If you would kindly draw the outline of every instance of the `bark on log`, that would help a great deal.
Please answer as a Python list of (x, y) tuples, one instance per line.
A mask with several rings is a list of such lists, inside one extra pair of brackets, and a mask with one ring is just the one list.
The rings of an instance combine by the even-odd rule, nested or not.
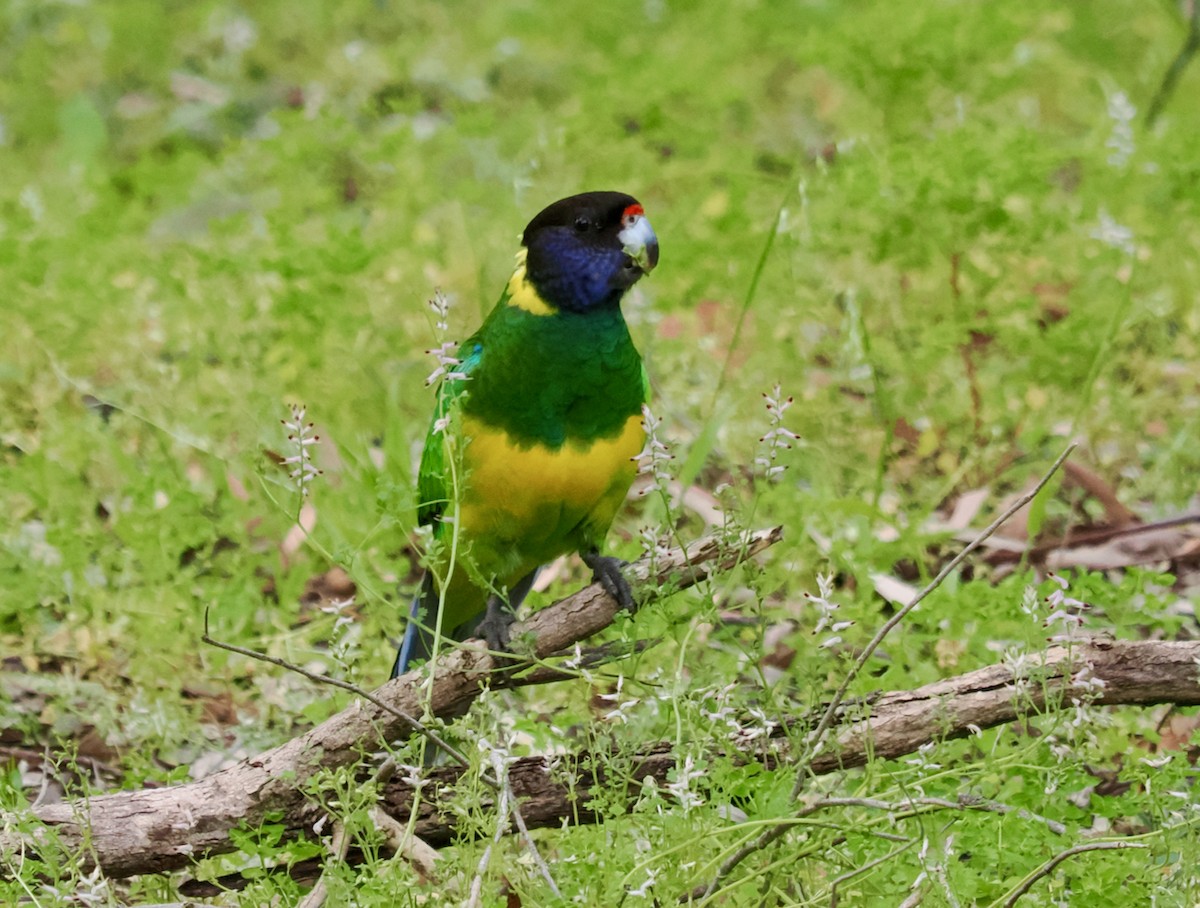
[[(271, 810), (292, 836), (304, 835), (323, 816), (320, 808), (303, 797), (304, 784), (318, 769), (357, 762), (363, 753), (406, 731), (399, 720), (374, 705), (357, 703), (297, 739), (197, 782), (166, 788), (104, 795), (73, 804), (48, 805), (33, 812), (63, 847), (93, 857), (109, 876), (125, 876), (177, 869), (202, 856), (232, 851), (229, 831), (239, 825), (255, 826)], [(842, 725), (825, 750), (814, 757), (809, 770), (819, 774), (864, 764), (869, 756), (893, 758), (913, 752), (929, 741), (966, 736), (974, 727), (987, 728), (1026, 717), (1085, 693), (1078, 683), (1082, 669), (1105, 684), (1091, 690), (1095, 703), (1107, 705), (1200, 704), (1200, 642), (1122, 641), (1095, 639), (1047, 649), (1039, 659), (1027, 659), (1024, 678), (1016, 679), (1009, 664), (997, 664), (909, 691), (889, 692), (846, 707)], [(588, 792), (617, 784), (603, 773), (614, 756), (587, 754), (555, 758), (554, 772), (543, 758), (526, 758), (510, 768), (509, 781), (529, 828), (594, 821)], [(538, 657), (560, 651), (611, 622), (616, 610), (612, 601), (595, 585), (533, 615), (523, 629), (535, 636)], [(708, 539), (694, 545), (687, 559), (681, 552), (661, 561), (655, 579), (687, 585), (761, 551), (779, 538), (778, 530), (762, 531), (733, 549)], [(479, 693), (481, 682), (499, 667), (480, 649), (464, 648), (438, 661), (433, 689), (434, 712), (450, 714)], [(623, 774), (631, 803), (645, 777), (664, 783), (675, 764), (671, 744), (647, 746), (632, 759), (631, 771)], [(439, 812), (437, 802), (421, 801), (414, 831), (431, 845), (447, 844), (454, 837), (452, 814)], [(375, 692), (376, 697), (411, 714), (418, 712), (420, 672), (411, 672)], [(409, 821), (414, 792), (396, 775), (384, 786), (384, 809), (402, 822)], [(0, 854), (36, 850), (40, 842), (0, 831)], [(438, 783), (453, 783), (458, 771), (444, 768), (435, 772)], [(730, 748), (753, 760), (753, 751), (731, 744)], [(634, 566), (639, 578), (649, 577), (647, 566)], [(11, 831), (18, 823), (0, 823)]]
[[(198, 781), (171, 787), (102, 795), (78, 802), (48, 805), (32, 812), (44, 826), (32, 842), (4, 829), (16, 828), (0, 813), (0, 855), (32, 850), (53, 836), (62, 848), (79, 853), (83, 866), (95, 861), (112, 878), (178, 869), (201, 857), (234, 850), (229, 831), (239, 826), (257, 826), (268, 813), (281, 815), (288, 829), (304, 830), (307, 805), (303, 793), (307, 781), (321, 770), (351, 764), (389, 740), (409, 734), (406, 723), (374, 704), (359, 701), (298, 738)], [(636, 589), (645, 584), (687, 587), (752, 557), (782, 538), (782, 528), (776, 527), (733, 539), (709, 537), (656, 558), (653, 566), (644, 559), (626, 569)], [(514, 639), (528, 635), (534, 640), (535, 657), (544, 658), (568, 648), (611, 624), (618, 607), (597, 583), (532, 615), (523, 625), (514, 626)], [(454, 715), (479, 694), (491, 675), (501, 679), (514, 663), (494, 661), (481, 647), (465, 647), (449, 652), (433, 666), (432, 712), (438, 716)], [(411, 717), (422, 713), (424, 670), (416, 669), (374, 691), (377, 699)]]
[[(810, 771), (818, 775), (863, 765), (871, 758), (896, 758), (913, 752), (928, 742), (971, 735), (973, 726), (988, 728), (1031, 717), (1059, 704), (1084, 693), (1073, 681), (1084, 667), (1106, 684), (1094, 703), (1107, 705), (1200, 704), (1200, 642), (1120, 641), (1099, 638), (1077, 642), (1069, 648), (1055, 645), (1030, 662), (1025, 677), (1030, 683), (1018, 695), (1011, 670), (1003, 662), (911, 690), (883, 693), (867, 703), (847, 706), (868, 716), (846, 724), (837, 734), (835, 744), (813, 758)], [(583, 754), (522, 758), (510, 768), (510, 782), (529, 828), (595, 821), (588, 804), (593, 790), (612, 793), (603, 767), (614, 762), (612, 754)], [(626, 780), (631, 803), (639, 794), (642, 781), (649, 776), (664, 785), (675, 766), (673, 743), (658, 743), (641, 749), (621, 777)], [(453, 824), (426, 795), (418, 806), (416, 834), (433, 846), (447, 845), (453, 838)], [(402, 822), (407, 822), (413, 808), (413, 789), (396, 776), (384, 789), (385, 810)], [(461, 772), (446, 766), (433, 772), (429, 792), (453, 786)], [(319, 809), (313, 805), (299, 815), (308, 827), (322, 817)], [(730, 749), (754, 760), (754, 750), (731, 743)]]
[[(869, 758), (894, 758), (909, 754), (928, 742), (971, 735), (973, 726), (987, 728), (1035, 716), (1084, 693), (1074, 682), (1084, 668), (1105, 684), (1093, 702), (1106, 705), (1200, 704), (1200, 642), (1122, 641), (1098, 638), (1075, 642), (1071, 647), (1053, 646), (1027, 662), (1019, 695), (1011, 668), (1002, 662), (912, 690), (883, 693), (866, 703), (847, 705), (860, 718), (846, 723), (837, 734), (835, 744), (816, 756), (809, 767), (814, 774), (825, 774), (865, 764)], [(675, 767), (674, 743), (662, 742), (642, 748), (636, 755), (618, 760), (611, 754), (584, 753), (519, 759), (509, 769), (509, 782), (528, 829), (596, 822), (591, 792), (602, 792), (610, 804), (614, 785), (624, 785), (630, 807), (640, 795), (643, 779), (652, 778), (662, 787)], [(430, 771), (430, 781), (416, 807), (415, 833), (426, 843), (439, 848), (454, 841), (453, 811), (439, 807), (438, 791), (450, 798), (461, 771), (450, 766)], [(382, 789), (383, 808), (401, 823), (407, 823), (414, 808), (414, 791), (396, 775)], [(298, 835), (324, 816), (318, 805), (305, 804), (289, 819)], [(751, 748), (731, 743), (730, 752), (774, 764), (787, 756), (757, 757)], [(201, 898), (219, 891), (208, 884), (191, 883), (184, 893)], [(299, 875), (319, 873), (321, 861), (292, 868)], [(220, 887), (236, 888), (244, 884), (236, 874), (220, 881)], [(623, 769), (611, 779), (605, 768), (615, 763)]]

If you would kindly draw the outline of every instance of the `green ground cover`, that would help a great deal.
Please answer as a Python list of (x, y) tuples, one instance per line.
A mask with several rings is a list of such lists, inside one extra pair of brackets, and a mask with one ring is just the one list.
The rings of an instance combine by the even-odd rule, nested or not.
[[(464, 337), (499, 296), (525, 221), (550, 200), (587, 189), (623, 189), (643, 201), (662, 243), (661, 265), (626, 308), (651, 374), (673, 479), (714, 496), (737, 526), (785, 525), (787, 537), (762, 563), (651, 607), (609, 637), (663, 637), (657, 647), (584, 680), (490, 698), (461, 724), (463, 742), (482, 737), (518, 753), (604, 743), (619, 764), (641, 743), (668, 739), (706, 773), (645, 794), (630, 814), (616, 795), (595, 825), (535, 834), (564, 900), (582, 904), (667, 904), (707, 880), (742, 841), (793, 816), (793, 775), (714, 757), (730, 718), (779, 722), (820, 706), (890, 611), (871, 584), (874, 573), (928, 579), (954, 544), (928, 526), (966, 491), (988, 487), (979, 526), (1076, 439), (1079, 459), (1144, 520), (1178, 514), (1194, 503), (1200, 471), (1200, 107), (1200, 72), (1190, 72), (1153, 128), (1142, 117), (1186, 31), (1169, 3), (565, 3), (10, 2), (0, 9), (0, 680), (0, 743), (94, 757), (117, 771), (119, 787), (180, 780), (278, 743), (351, 702), (349, 696), (199, 643), (207, 611), (212, 635), (371, 687), (385, 680), (413, 581), (414, 465), (432, 404), (427, 350), (441, 342), (426, 301), (440, 288), (451, 301), (449, 336)], [(1039, 736), (1004, 727), (820, 781), (819, 792), (888, 801), (973, 792), (1066, 824), (1065, 835), (1014, 814), (944, 812), (907, 819), (859, 805), (823, 813), (744, 862), (714, 904), (827, 904), (836, 877), (841, 904), (998, 904), (1050, 857), (1097, 834), (1149, 847), (1077, 856), (1037, 883), (1030, 904), (1193, 906), (1200, 897), (1195, 771), (1183, 746), (1144, 765), (1162, 711), (1090, 709), (1038, 716)], [(850, 693), (912, 687), (1044, 646), (1049, 582), (1022, 568), (1001, 581), (982, 566), (944, 586), (887, 641)], [(329, 868), (330, 904), (428, 904), (466, 899), (495, 821), (469, 786), (462, 791), (464, 841), (447, 850), (434, 888), (404, 862), (381, 858), (360, 823), (367, 864)], [(1130, 638), (1194, 633), (1194, 614), (1156, 562), (1145, 569), (1071, 575), (1069, 595), (1089, 603), (1082, 630)], [(89, 883), (72, 854), (43, 862), (4, 856), (0, 896), (44, 906), (171, 900), (183, 875)], [(611, 538), (614, 552), (636, 558), (645, 533), (693, 538), (706, 529), (696, 511), (652, 496), (630, 502)], [(483, 876), (484, 904), (554, 904), (548, 885), (515, 838), (497, 847)], [(291, 454), (282, 421), (300, 403), (316, 426), (318, 476), (303, 500), (276, 459)], [(1104, 517), (1094, 497), (1058, 483), (1031, 516), (1031, 532), (1056, 532)], [(248, 829), (245, 851), (199, 865), (199, 877), (321, 853)], [(777, 385), (795, 400), (783, 423), (799, 436), (772, 482), (757, 465), (770, 424), (762, 395)], [(295, 904), (304, 888), (275, 873), (214, 904)], [(18, 810), (37, 794), (13, 762), (0, 778), (0, 807)], [(831, 575), (841, 641), (818, 627), (818, 575)], [(1089, 768), (1118, 771), (1129, 790), (1086, 802)], [(352, 622), (320, 608), (353, 584)], [(372, 803), (362, 791), (339, 808), (354, 820)], [(540, 603), (585, 577), (576, 563)], [(589, 696), (617, 691), (618, 718)], [(793, 654), (768, 671), (763, 656), (778, 646)]]

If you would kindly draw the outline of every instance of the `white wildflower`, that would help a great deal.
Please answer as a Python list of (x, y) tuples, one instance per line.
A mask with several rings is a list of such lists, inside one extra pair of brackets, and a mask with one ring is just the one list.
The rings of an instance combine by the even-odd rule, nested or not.
[(1039, 621), (1041, 609), (1038, 592), (1036, 587), (1030, 584), (1025, 586), (1022, 594), (1021, 611), (1035, 621)]
[(438, 333), (444, 335), (449, 329), (448, 314), (449, 316), (450, 303), (449, 299), (439, 288), (428, 302), (428, 304), (435, 316), (435, 326)]
[(660, 871), (653, 868), (647, 868), (647, 874), (646, 878), (640, 886), (635, 889), (629, 890), (628, 895), (637, 898), (647, 898), (651, 897), (651, 890)]
[(625, 724), (628, 720), (627, 713), (640, 702), (640, 698), (623, 698), (622, 690), (624, 679), (624, 675), (618, 675), (615, 690), (611, 693), (599, 694), (598, 699), (607, 701), (616, 704), (614, 708), (604, 715), (604, 719)]
[(815, 596), (806, 592), (803, 596), (818, 610), (819, 619), (812, 633), (817, 634), (828, 631), (830, 636), (819, 645), (823, 648), (829, 648), (835, 646), (842, 641), (841, 632), (852, 626), (854, 621), (835, 621), (834, 617), (840, 605), (832, 600), (833, 590), (833, 574), (817, 574), (817, 582), (819, 593)]
[(703, 771), (696, 769), (693, 757), (688, 754), (682, 767), (677, 766), (675, 780), (664, 787), (675, 796), (685, 814), (704, 803), (704, 798), (691, 788), (692, 781), (703, 777)]
[(1092, 663), (1088, 663), (1072, 677), (1072, 686), (1081, 689), (1092, 695), (1100, 695), (1107, 685), (1104, 680), (1094, 675)]
[(304, 421), (307, 409), (303, 406), (291, 405), (291, 420), (281, 420), (282, 425), (292, 433), (287, 436), (287, 440), (292, 443), (295, 453), (283, 459), (283, 463), (292, 468), (289, 474), (303, 497), (308, 494), (312, 481), (323, 472), (312, 463), (310, 447), (319, 442), (321, 436), (313, 434), (314, 423)]
[(429, 349), (425, 352), (434, 357), (439, 365), (426, 377), (425, 386), (430, 386), (442, 379), (465, 378), (463, 373), (454, 371), (454, 367), (461, 365), (461, 360), (454, 355), (457, 351), (457, 343), (453, 341), (444, 341), (436, 348)]
[(653, 482), (640, 493), (646, 496), (652, 489), (665, 493), (667, 486), (671, 479), (667, 466), (673, 457), (666, 443), (660, 439), (658, 433), (663, 424), (661, 419), (655, 416), (647, 405), (643, 404), (642, 409), (643, 419), (642, 423), (646, 436), (646, 442), (642, 451), (632, 459), (637, 463), (639, 475), (649, 475)]
[(795, 400), (790, 396), (785, 398), (782, 393), (781, 386), (777, 381), (771, 392), (763, 394), (769, 415), (769, 429), (759, 440), (764, 446), (762, 453), (755, 460), (755, 465), (761, 472), (763, 478), (769, 482), (777, 482), (788, 467), (775, 462), (782, 452), (791, 448), (792, 443), (800, 437), (782, 424), (785, 414)]
[(931, 761), (930, 757), (935, 753), (937, 742), (929, 742), (920, 746), (914, 758), (906, 760), (906, 762), (924, 772), (940, 769), (942, 765)]
[(1065, 577), (1051, 573), (1048, 577), (1060, 587), (1046, 597), (1046, 601), (1052, 610), (1043, 623), (1045, 627), (1061, 626), (1063, 630), (1063, 638), (1071, 639), (1083, 624), (1082, 612), (1090, 607), (1080, 600), (1067, 596), (1066, 592), (1069, 588), (1069, 584)]
[(1127, 255), (1131, 256), (1135, 253), (1134, 235), (1131, 229), (1115, 221), (1103, 207), (1099, 213), (1099, 225), (1092, 230), (1090, 234), (1091, 238), (1098, 240), (1105, 245), (1118, 250)]
[(1136, 108), (1123, 91), (1114, 91), (1108, 98), (1107, 112), (1112, 124), (1112, 131), (1105, 145), (1110, 151), (1108, 163), (1117, 168), (1124, 168), (1136, 150), (1133, 127), (1137, 112)]

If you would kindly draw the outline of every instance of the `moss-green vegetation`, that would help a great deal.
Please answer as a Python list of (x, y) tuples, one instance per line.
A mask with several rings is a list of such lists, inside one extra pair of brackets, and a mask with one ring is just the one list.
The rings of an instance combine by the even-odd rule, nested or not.
[[(414, 460), (432, 405), (426, 350), (440, 343), (425, 301), (440, 287), (451, 300), (449, 335), (465, 337), (500, 294), (524, 222), (546, 202), (584, 189), (617, 188), (641, 198), (662, 242), (662, 263), (627, 309), (649, 366), (676, 479), (715, 493), (737, 523), (786, 525), (788, 538), (762, 564), (649, 608), (610, 634), (665, 639), (644, 655), (579, 681), (489, 699), (466, 719), (463, 733), (524, 751), (590, 745), (611, 750), (614, 775), (638, 743), (670, 739), (694, 764), (669, 789), (646, 789), (631, 816), (615, 790), (597, 825), (535, 834), (559, 889), (576, 904), (666, 904), (712, 877), (721, 860), (764, 827), (792, 816), (792, 776), (718, 757), (732, 720), (751, 728), (820, 706), (887, 614), (872, 574), (928, 578), (948, 548), (927, 522), (970, 488), (990, 487), (978, 526), (1077, 438), (1078, 457), (1144, 519), (1183, 511), (1200, 476), (1200, 110), (1200, 72), (1188, 72), (1159, 125), (1146, 131), (1130, 105), (1144, 110), (1185, 33), (1171, 3), (720, 3), (619, 0), (610, 3), (12, 2), (0, 6), (0, 674), (0, 743), (99, 758), (122, 786), (182, 779), (279, 742), (350, 701), (290, 673), (200, 645), (206, 610), (213, 635), (372, 686), (385, 678), (413, 582)], [(1066, 824), (1065, 835), (1016, 813), (942, 812), (905, 820), (863, 807), (817, 813), (733, 874), (723, 904), (828, 904), (834, 878), (842, 905), (900, 904), (915, 884), (929, 904), (989, 905), (1086, 832), (1139, 834), (1147, 849), (1077, 855), (1034, 886), (1030, 904), (1193, 906), (1200, 892), (1193, 769), (1181, 749), (1153, 769), (1141, 762), (1161, 712), (1074, 710), (1035, 719), (1040, 737), (1004, 728), (814, 783), (814, 790), (887, 800), (974, 793)], [(910, 687), (1043, 646), (1047, 606), (1029, 610), (1027, 571), (997, 583), (982, 567), (945, 585), (887, 641), (850, 693)], [(424, 885), (406, 862), (383, 860), (362, 799), (333, 777), (319, 794), (346, 817), (368, 864), (329, 871), (330, 904), (413, 905), (465, 899), (496, 820), (482, 787), (461, 792), (462, 823), (483, 837), (446, 850), (439, 886)], [(1161, 575), (1073, 575), (1069, 595), (1089, 603), (1085, 631), (1166, 637), (1195, 627)], [(115, 885), (75, 880), (73, 856), (47, 854), (45, 861), (3, 859), (0, 899), (69, 904), (78, 886), (101, 903), (173, 899), (182, 875)], [(483, 881), (484, 904), (499, 904), (506, 884), (526, 906), (552, 902), (546, 882), (513, 837), (495, 848)], [(641, 527), (696, 537), (704, 525), (687, 505), (673, 516), (651, 495), (619, 517), (613, 550), (636, 557)], [(307, 510), (277, 460), (293, 453), (280, 422), (300, 402), (321, 436)], [(795, 396), (784, 423), (801, 441), (779, 455), (780, 481), (762, 481), (763, 391)], [(266, 830), (247, 830), (242, 852), (201, 866), (201, 877), (311, 855)], [(1103, 516), (1093, 497), (1058, 484), (1031, 517), (1031, 529), (1057, 532)], [(221, 904), (294, 904), (302, 888), (270, 873)], [(352, 623), (316, 608), (315, 577), (337, 598), (336, 565), (355, 585)], [(817, 626), (817, 573), (834, 574), (840, 646)], [(38, 793), (15, 767), (0, 776), (0, 806), (17, 808)], [(1089, 766), (1135, 784), (1110, 796), (1066, 797), (1096, 783)], [(619, 719), (588, 697), (618, 689)], [(575, 563), (558, 592), (585, 576)]]

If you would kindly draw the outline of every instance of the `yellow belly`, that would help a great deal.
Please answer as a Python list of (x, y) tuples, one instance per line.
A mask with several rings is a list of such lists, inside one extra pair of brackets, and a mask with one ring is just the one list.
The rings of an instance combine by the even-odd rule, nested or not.
[(634, 459), (645, 443), (641, 415), (629, 417), (619, 434), (584, 446), (568, 442), (556, 451), (541, 445), (524, 446), (514, 443), (505, 432), (464, 416), (461, 436), (470, 439), (462, 454), (466, 477), (459, 518), (465, 539), (470, 543), (471, 556), (481, 572), (510, 584), (539, 564), (566, 553), (600, 543), (637, 473)]

